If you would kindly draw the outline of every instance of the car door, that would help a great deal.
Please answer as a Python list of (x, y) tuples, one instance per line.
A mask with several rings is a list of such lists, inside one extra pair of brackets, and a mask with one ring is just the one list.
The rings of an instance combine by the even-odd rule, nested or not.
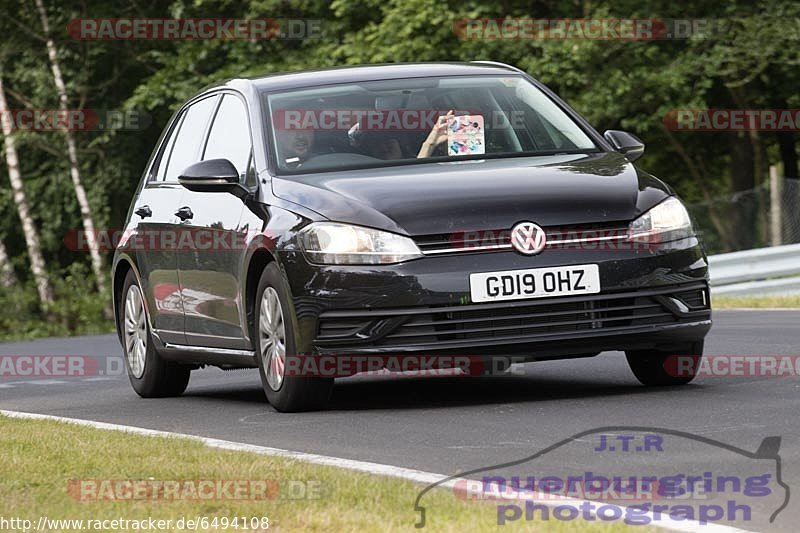
[[(193, 245), (191, 249), (182, 246), (178, 253), (178, 262), (185, 313), (185, 330), (188, 344), (199, 346), (238, 349), (249, 348), (242, 322), (245, 303), (239, 297), (242, 280), (239, 273), (244, 253), (245, 231), (240, 225), (244, 203), (234, 195), (220, 192), (198, 192), (186, 190), (182, 200), (182, 208), (192, 215), (181, 224), (191, 234)], [(227, 93), (222, 96), (212, 122), (203, 154), (202, 160), (223, 158), (230, 160), (239, 172), (243, 185), (246, 181), (251, 159), (251, 138), (246, 104), (237, 94)]]
[(216, 97), (200, 100), (185, 108), (173, 121), (171, 130), (158, 155), (133, 209), (134, 232), (139, 238), (133, 242), (136, 249), (137, 261), (151, 316), (153, 327), (164, 342), (184, 344), (184, 307), (180, 292), (176, 246), (179, 219), (175, 214), (185, 190), (177, 181), (177, 175), (182, 168), (198, 159), (205, 130), (209, 122), (216, 101)]

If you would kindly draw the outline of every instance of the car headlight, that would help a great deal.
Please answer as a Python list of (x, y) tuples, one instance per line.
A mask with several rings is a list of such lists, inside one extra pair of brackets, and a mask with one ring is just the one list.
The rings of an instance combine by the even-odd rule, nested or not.
[(422, 255), (415, 243), (409, 238), (401, 235), (369, 228), (329, 222), (319, 222), (310, 224), (299, 233), (301, 246), (311, 262), (322, 264), (391, 264), (421, 257)]
[(629, 224), (629, 238), (632, 240), (648, 242), (664, 242), (676, 240), (692, 236), (694, 233), (690, 217), (686, 209), (679, 199), (671, 197), (658, 204)]

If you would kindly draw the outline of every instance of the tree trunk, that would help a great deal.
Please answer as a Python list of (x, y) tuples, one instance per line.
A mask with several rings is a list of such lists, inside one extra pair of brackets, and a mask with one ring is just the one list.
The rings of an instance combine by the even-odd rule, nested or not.
[(798, 158), (795, 147), (795, 135), (793, 131), (779, 131), (777, 135), (781, 159), (783, 165), (784, 173), (783, 177), (787, 179), (798, 179)]
[(754, 188), (756, 184), (753, 163), (753, 156), (752, 145), (748, 137), (743, 133), (733, 131), (730, 135), (731, 144), (730, 159), (732, 183), (732, 190), (736, 192), (741, 191), (746, 191)]
[(2, 241), (0, 241), (0, 286), (8, 288), (16, 284), (16, 277), (11, 263), (10, 262), (6, 248)]
[(786, 244), (800, 242), (800, 207), (800, 196), (797, 185), (798, 173), (798, 158), (795, 145), (795, 134), (791, 131), (782, 131), (777, 133), (779, 147), (783, 168), (783, 178), (787, 179), (783, 193), (784, 217), (785, 228), (784, 233)]
[(0, 74), (0, 120), (4, 137), (5, 155), (13, 197), (20, 219), (33, 275), (35, 280), (40, 301), (45, 306), (53, 303), (53, 294), (50, 282), (46, 272), (39, 239), (37, 231), (30, 213), (30, 208), (23, 187), (15, 141), (13, 134), (13, 129), (4, 90), (2, 77)]
[[(102, 257), (100, 253), (94, 221), (86, 192), (82, 184), (79, 167), (75, 139), (72, 133), (67, 127), (63, 127), (62, 131), (66, 139), (71, 178), (80, 209), (84, 231), (98, 290), (103, 293), (105, 286), (105, 274)], [(69, 104), (65, 85), (55, 45), (50, 35), (47, 13), (42, 0), (35, 0), (43, 28), (49, 60), (55, 84), (59, 98), (59, 106), (62, 112), (66, 112)]]
[[(751, 249), (757, 247), (757, 236), (754, 230), (757, 226), (756, 222), (760, 213), (757, 194), (754, 189), (756, 185), (754, 167), (753, 147), (749, 135), (745, 132), (730, 132), (731, 145), (730, 154), (731, 184), (733, 192), (747, 191), (746, 195), (733, 195), (742, 201), (737, 205), (732, 205), (729, 213), (731, 224), (730, 233), (736, 236), (737, 244), (735, 249)], [(749, 203), (747, 199), (753, 199)]]
[[(755, 178), (759, 189), (764, 190), (764, 186), (769, 183), (769, 161), (764, 140), (761, 134), (758, 131), (752, 130), (749, 133), (750, 139), (753, 146)], [(769, 246), (769, 226), (767, 220), (757, 216), (755, 228), (758, 239), (757, 246), (762, 247)], [(757, 208), (759, 213), (767, 213), (769, 209), (768, 201), (769, 197), (768, 194), (756, 194)]]
[[(750, 146), (747, 154), (750, 158), (744, 162), (736, 156), (741, 154), (740, 150), (734, 150), (731, 160), (731, 165), (749, 164), (749, 168), (740, 167), (737, 171), (732, 173), (736, 190), (743, 190), (741, 187), (756, 188), (766, 183), (768, 179), (769, 163), (764, 142), (760, 133), (755, 129), (748, 127), (744, 137), (737, 136), (737, 141), (743, 143), (746, 138)], [(735, 230), (740, 237), (741, 249), (766, 246), (769, 239), (768, 232), (768, 225), (761, 215), (769, 210), (762, 189), (753, 189), (751, 205), (743, 205), (736, 211), (739, 222)], [(734, 102), (739, 109), (747, 109), (753, 106), (747, 86), (727, 86)], [(736, 183), (737, 175), (739, 180), (744, 176), (752, 175), (752, 183)]]
[[(778, 144), (780, 157), (783, 167), (783, 178), (788, 179), (798, 179), (798, 157), (796, 149), (796, 136), (794, 131), (777, 131), (776, 136)], [(781, 97), (775, 97), (770, 101), (770, 105), (775, 109), (788, 109), (789, 105), (785, 98)]]

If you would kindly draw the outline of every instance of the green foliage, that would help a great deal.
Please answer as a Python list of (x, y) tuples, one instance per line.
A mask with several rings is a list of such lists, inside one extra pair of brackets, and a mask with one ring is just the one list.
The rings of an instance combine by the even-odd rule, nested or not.
[[(181, 103), (204, 86), (224, 79), (330, 66), (388, 62), (494, 60), (514, 64), (549, 85), (599, 129), (630, 129), (649, 146), (639, 166), (668, 181), (686, 201), (710, 203), (715, 196), (755, 187), (766, 180), (767, 164), (782, 164), (788, 175), (798, 162), (793, 134), (670, 132), (663, 119), (672, 109), (735, 108), (800, 108), (797, 22), (800, 18), (800, 3), (775, 0), (696, 1), (680, 3), (655, 0), (534, 1), (422, 0), (186, 0), (127, 2), (116, 0), (91, 0), (70, 4), (45, 0), (72, 108), (146, 110), (153, 121), (144, 131), (89, 131), (76, 133), (81, 170), (99, 228), (119, 228), (151, 149), (171, 114)], [(21, 285), (0, 297), (0, 335), (73, 333), (108, 324), (96, 318), (108, 299), (92, 292), (88, 270), (80, 280), (74, 273), (88, 265), (88, 254), (71, 252), (64, 244), (65, 233), (82, 227), (69, 175), (64, 138), (55, 131), (16, 134), (25, 185), (49, 269), (60, 285), (58, 302), (52, 310), (38, 309), (28, 269), (25, 244), (7, 185), (0, 186), (0, 237), (9, 251)], [(293, 40), (143, 41), (78, 41), (64, 31), (71, 19), (102, 17), (197, 17), (309, 19), (319, 20), (322, 34), (314, 38)], [(453, 25), (466, 18), (505, 18), (606, 18), (705, 19), (725, 22), (721, 28), (691, 39), (652, 41), (602, 40), (462, 40)], [(52, 109), (58, 105), (38, 17), (31, 0), (0, 0), (1, 17), (0, 66), (12, 108)], [(706, 222), (719, 234), (754, 231), (738, 218), (711, 207)], [(65, 279), (77, 283), (81, 290), (65, 290)], [(7, 183), (5, 165), (0, 164), (0, 183)], [(731, 245), (720, 241), (720, 251)]]
[(0, 340), (107, 333), (114, 330), (113, 320), (108, 318), (108, 310), (112, 304), (109, 294), (99, 295), (94, 289), (90, 269), (81, 263), (73, 263), (59, 276), (53, 276), (55, 302), (51, 307), (44, 309), (40, 308), (35, 287), (31, 281), (9, 289), (0, 288)]

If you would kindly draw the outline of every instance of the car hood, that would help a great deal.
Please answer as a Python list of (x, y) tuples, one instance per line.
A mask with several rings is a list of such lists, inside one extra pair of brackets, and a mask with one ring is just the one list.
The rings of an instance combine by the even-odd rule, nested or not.
[(672, 193), (668, 187), (650, 175), (637, 170), (618, 153), (604, 152), (595, 154), (565, 155), (404, 165), (365, 170), (336, 171), (277, 178), (272, 181), (273, 193), (278, 197), (310, 209), (331, 220), (382, 229), (408, 235), (416, 235), (509, 228), (519, 221), (533, 221), (542, 226), (553, 226), (630, 221)]

